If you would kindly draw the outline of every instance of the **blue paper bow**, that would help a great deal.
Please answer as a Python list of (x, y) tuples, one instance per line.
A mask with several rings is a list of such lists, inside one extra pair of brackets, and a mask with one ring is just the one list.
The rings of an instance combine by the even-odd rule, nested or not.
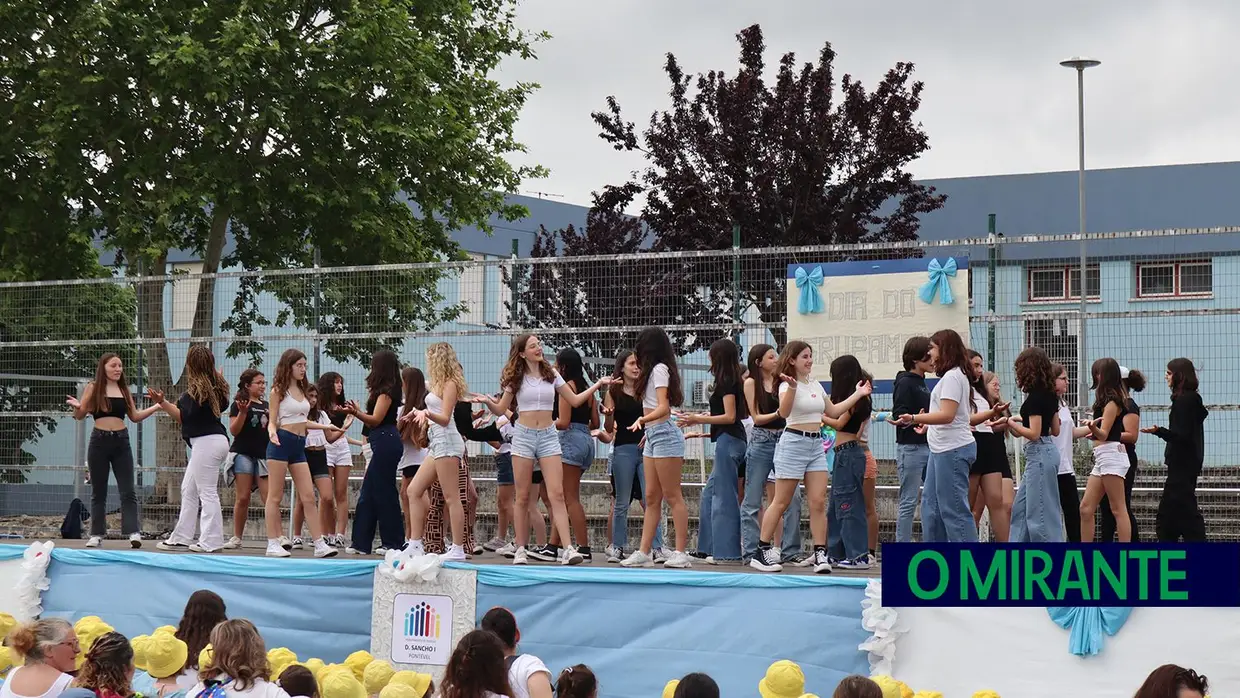
[(936, 290), (939, 295), (940, 305), (953, 305), (954, 299), (950, 286), (949, 278), (957, 276), (957, 265), (954, 257), (949, 257), (945, 264), (941, 265), (937, 259), (932, 259), (928, 266), (929, 280), (920, 288), (919, 296), (923, 303), (932, 303)]
[(803, 267), (798, 267), (795, 272), (795, 282), (800, 292), (798, 310), (801, 314), (814, 314), (823, 312), (824, 306), (818, 290), (823, 284), (824, 278), (821, 266), (816, 266), (812, 271), (807, 273)]
[(1091, 656), (1099, 654), (1102, 648), (1104, 632), (1107, 636), (1114, 636), (1124, 625), (1133, 609), (1125, 607), (1058, 607), (1047, 609), (1052, 620), (1061, 627), (1070, 629), (1069, 650), (1072, 654), (1079, 656)]

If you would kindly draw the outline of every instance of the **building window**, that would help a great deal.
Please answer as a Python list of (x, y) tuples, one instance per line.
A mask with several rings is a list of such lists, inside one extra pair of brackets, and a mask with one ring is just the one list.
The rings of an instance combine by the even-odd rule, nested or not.
[(171, 263), (169, 273), (174, 275), (171, 284), (171, 316), (170, 329), (174, 331), (188, 331), (192, 330), (203, 266), (202, 262)]
[[(1032, 302), (1046, 302), (1080, 300), (1080, 279), (1079, 266), (1063, 265), (1064, 266), (1032, 268), (1028, 270), (1028, 299)], [(1100, 299), (1100, 268), (1096, 265), (1087, 267), (1086, 275), (1088, 299)]]
[(1140, 263), (1136, 265), (1137, 297), (1144, 298), (1208, 296), (1212, 293), (1212, 261), (1194, 261), (1192, 262)]
[(1078, 353), (1078, 330), (1079, 324), (1075, 319), (1056, 318), (1029, 320), (1025, 321), (1026, 345), (1041, 347), (1052, 362), (1065, 366), (1071, 388), (1066, 396), (1069, 404), (1076, 405), (1079, 370)]

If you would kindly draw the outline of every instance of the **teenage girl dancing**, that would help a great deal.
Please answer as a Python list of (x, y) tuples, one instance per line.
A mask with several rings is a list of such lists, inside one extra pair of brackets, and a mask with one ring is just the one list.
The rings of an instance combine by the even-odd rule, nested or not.
[[(415, 424), (410, 420), (398, 421), (398, 427), (402, 441), (402, 456), (398, 466), (401, 476), (400, 498), (403, 514), (406, 543), (412, 539), (412, 534), (409, 499), (411, 482), (425, 459), (429, 441), (426, 426)], [(402, 417), (416, 410), (425, 409), (425, 401), (427, 390), (424, 374), (419, 368), (408, 366), (402, 370), (401, 379), (403, 386), (403, 402), (400, 412)]]
[[(574, 392), (544, 358), (542, 345), (537, 336), (523, 333), (514, 340), (501, 376), (502, 397), (498, 400), (488, 395), (473, 395), (473, 401), (485, 403), (497, 417), (514, 407), (519, 411), (513, 434), (512, 448), (515, 489), (514, 519), (516, 526), (516, 551), (513, 564), (527, 564), (530, 555), (526, 550), (529, 534), (528, 511), (535, 461), (542, 473), (543, 483), (551, 501), (552, 524), (565, 544), (572, 541), (565, 498), (561, 443), (552, 416), (557, 397), (565, 399), (571, 409), (588, 403), (598, 389), (611, 383), (610, 378), (604, 378), (580, 393)], [(585, 557), (569, 543), (561, 552), (560, 563), (570, 565), (580, 564)]]
[(1057, 475), (1057, 485), (1066, 541), (1071, 542), (1081, 542), (1079, 507), (1080, 502), (1076, 479), (1074, 457), (1074, 440), (1088, 436), (1092, 433), (1087, 426), (1076, 426), (1071, 408), (1068, 404), (1066, 397), (1071, 386), (1066, 369), (1062, 364), (1052, 363), (1052, 372), (1055, 377), (1055, 392), (1058, 397), (1058, 417), (1060, 424), (1059, 434), (1052, 437), (1055, 444), (1059, 460)]
[[(773, 470), (775, 448), (786, 425), (784, 418), (779, 413), (779, 357), (774, 347), (766, 344), (757, 344), (748, 353), (748, 376), (745, 381), (744, 389), (748, 411), (755, 423), (748, 439), (745, 461), (746, 475), (741, 511), (742, 559), (754, 559), (758, 549), (763, 497), (768, 488), (767, 481)], [(782, 563), (796, 562), (801, 553), (800, 519), (802, 498), (798, 487), (782, 520)], [(771, 483), (769, 498), (773, 499), (775, 485)]]
[(428, 459), (416, 472), (409, 489), (409, 503), (411, 523), (411, 540), (405, 551), (409, 556), (420, 556), (426, 553), (422, 540), (430, 504), (427, 494), (433, 483), (438, 482), (443, 490), (451, 528), (452, 542), (444, 557), (450, 561), (465, 561), (465, 529), (464, 492), (460, 485), (460, 472), (465, 451), (465, 444), (455, 424), (454, 413), (459, 396), (467, 394), (468, 388), (454, 350), (450, 344), (439, 342), (429, 346), (425, 354), (429, 386), (425, 408), (407, 413), (405, 419), (427, 427), (429, 444)]
[[(312, 407), (308, 415), (308, 424), (316, 424), (325, 428), (308, 430), (306, 444), (306, 456), (313, 482), (318, 494), (318, 512), (325, 540), (332, 546), (331, 533), (336, 519), (334, 489), (331, 466), (328, 459), (328, 452), (334, 442), (348, 444), (345, 435), (331, 420), (322, 396), (316, 384), (311, 384), (306, 396)], [(300, 538), (306, 511), (299, 497), (295, 503), (292, 518), (294, 537), (292, 543), (293, 549), (300, 549), (304, 542)]]
[[(175, 403), (168, 402), (162, 392), (148, 388), (147, 395), (162, 410), (181, 424), (182, 437), (190, 447), (190, 455), (181, 487), (181, 511), (175, 528), (166, 541), (161, 541), (156, 547), (168, 551), (214, 552), (223, 547), (222, 511), (218, 491), (219, 472), (227, 456), (229, 446), (225, 428), (220, 419), (229, 400), (229, 385), (215, 367), (213, 353), (204, 345), (192, 345), (188, 350), (185, 367), (187, 389)], [(192, 543), (197, 522), (200, 528), (198, 543)]]
[[(591, 433), (599, 428), (599, 412), (597, 400), (591, 392), (588, 401), (574, 408), (563, 396), (557, 399), (553, 414), (560, 441), (563, 479), (565, 503), (571, 530), (576, 532), (577, 549), (587, 563), (592, 560), (585, 513), (580, 496), (580, 479), (592, 464), (595, 456), (595, 438)], [(559, 351), (556, 358), (556, 371), (574, 394), (589, 384), (580, 353), (570, 347)], [(561, 541), (558, 530), (552, 530), (549, 546), (542, 550), (530, 550), (530, 557), (548, 562), (557, 560)]]
[(1014, 366), (1017, 387), (1026, 394), (1020, 410), (1020, 420), (1009, 420), (1008, 429), (1026, 442), (1024, 447), (1025, 467), (1020, 488), (1016, 494), (1012, 512), (1011, 541), (1017, 543), (1036, 543), (1063, 542), (1065, 538), (1060, 522), (1058, 482), (1059, 454), (1053, 439), (1064, 428), (1059, 419), (1059, 401), (1056, 393), (1053, 367), (1044, 351), (1037, 347), (1028, 347), (1017, 356)]
[(289, 557), (289, 552), (281, 543), (282, 516), (281, 509), (286, 471), (291, 473), (296, 495), (307, 512), (312, 512), (309, 517), (309, 527), (314, 543), (314, 556), (319, 557), (333, 557), (338, 552), (326, 544), (316, 505), (314, 483), (305, 454), (306, 436), (309, 429), (335, 428), (308, 422), (312, 405), (307, 396), (311, 386), (306, 376), (307, 358), (299, 349), (287, 349), (277, 363), (270, 399), (270, 414), (275, 416), (268, 423), (267, 467), (269, 475), (265, 514), (268, 543), (266, 555), (273, 557)]
[[(1119, 368), (1123, 386), (1126, 396), (1122, 439), (1130, 467), (1125, 477), (1125, 507), (1129, 514), (1132, 542), (1140, 542), (1139, 525), (1132, 508), (1132, 492), (1138, 473), (1138, 460), (1135, 448), (1141, 431), (1140, 424), (1140, 409), (1132, 394), (1143, 391), (1147, 380), (1139, 370), (1126, 368), (1122, 364)], [(1100, 507), (1100, 542), (1114, 542), (1116, 530), (1116, 522), (1111, 514), (1107, 496), (1104, 494)]]
[(1093, 450), (1094, 463), (1080, 507), (1082, 543), (1093, 543), (1095, 531), (1095, 513), (1104, 493), (1108, 496), (1110, 509), (1115, 517), (1119, 543), (1131, 542), (1131, 526), (1124, 498), (1125, 476), (1129, 467), (1126, 450), (1121, 439), (1124, 432), (1124, 417), (1127, 412), (1127, 396), (1124, 392), (1119, 364), (1113, 359), (1105, 358), (1094, 362), (1091, 371), (1095, 387), (1094, 418), (1085, 424), (1090, 427), (1096, 445)]
[[(831, 573), (827, 550), (827, 530), (826, 499), (828, 483), (827, 467), (820, 431), (824, 416), (836, 419), (872, 393), (870, 382), (858, 382), (850, 396), (838, 403), (831, 401), (819, 382), (811, 379), (813, 364), (813, 350), (805, 341), (793, 340), (786, 345), (780, 358), (779, 413), (787, 423), (774, 454), (775, 495), (763, 517), (758, 553), (750, 562), (750, 566), (761, 571), (772, 572), (782, 570), (780, 553), (772, 547), (772, 539), (799, 483), (804, 481), (810, 508), (810, 526), (814, 546), (813, 567), (815, 574)], [(864, 552), (864, 515), (859, 511), (861, 522), (861, 545)]]
[(1171, 390), (1172, 402), (1168, 427), (1150, 426), (1142, 430), (1166, 441), (1165, 456), (1167, 475), (1157, 512), (1156, 527), (1158, 540), (1164, 542), (1178, 542), (1182, 537), (1185, 542), (1206, 541), (1205, 523), (1197, 501), (1195, 491), (1204, 459), (1204, 422), (1209, 413), (1198, 391), (1198, 380), (1193, 362), (1186, 358), (1176, 358), (1168, 363), (1165, 375), (1166, 384)]
[[(842, 569), (861, 570), (870, 568), (864, 486), (866, 459), (860, 438), (864, 426), (869, 422), (872, 412), (872, 400), (867, 396), (855, 400), (835, 417), (823, 413), (822, 421), (837, 429), (834, 449), (834, 471), (830, 480), (830, 499), (827, 512), (828, 552), (829, 562)], [(857, 385), (868, 385), (871, 379), (854, 355), (842, 355), (833, 360), (830, 366), (831, 388), (829, 401), (845, 406)]]
[(98, 362), (94, 381), (87, 385), (80, 401), (71, 395), (66, 402), (72, 407), (74, 419), (83, 420), (88, 413), (95, 420), (87, 451), (87, 459), (91, 488), (91, 535), (85, 547), (98, 547), (106, 536), (107, 490), (109, 471), (114, 475), (120, 496), (122, 520), (122, 534), (127, 536), (133, 549), (141, 546), (140, 523), (134, 481), (134, 464), (125, 417), (138, 424), (158, 410), (158, 405), (137, 410), (119, 355), (105, 352)]
[(991, 527), (995, 542), (1008, 542), (1010, 531), (1012, 498), (1008, 496), (1011, 472), (1006, 445), (1006, 432), (1008, 428), (1008, 415), (1006, 410), (995, 410), (996, 406), (1003, 406), (997, 374), (981, 370), (979, 356), (974, 365), (978, 378), (973, 384), (973, 413), (970, 419), (977, 448), (977, 457), (969, 474), (969, 496), (975, 525), (979, 525), (983, 511), (989, 510)]
[(229, 411), (229, 430), (233, 436), (230, 471), (235, 489), (233, 536), (224, 545), (225, 550), (241, 548), (253, 490), (257, 489), (264, 506), (268, 492), (268, 479), (266, 461), (269, 414), (268, 403), (264, 398), (267, 384), (264, 374), (253, 368), (247, 368), (240, 376), (236, 395)]
[(385, 349), (374, 352), (366, 382), (369, 395), (364, 411), (354, 400), (347, 403), (348, 411), (370, 429), (368, 442), (372, 453), (371, 461), (365, 473), (354, 518), (352, 546), (346, 550), (353, 554), (371, 554), (377, 527), (383, 551), (402, 548), (403, 542), (399, 494), (396, 488), (397, 468), (403, 453), (402, 440), (397, 428), (397, 418), (402, 398), (399, 361), (395, 353)]
[(349, 478), (353, 462), (353, 455), (350, 445), (356, 443), (346, 435), (355, 420), (353, 416), (347, 413), (343, 377), (337, 372), (326, 372), (320, 376), (317, 382), (319, 397), (319, 409), (327, 414), (332, 424), (343, 432), (333, 440), (332, 434), (328, 436), (327, 456), (334, 489), (335, 515), (324, 530), (330, 544), (340, 548), (346, 545), (345, 534), (347, 529), (349, 508)]
[(968, 500), (968, 476), (977, 455), (977, 447), (970, 425), (973, 401), (970, 377), (972, 368), (966, 348), (958, 333), (951, 329), (938, 331), (932, 336), (928, 353), (940, 378), (932, 392), (929, 413), (902, 414), (898, 421), (903, 426), (928, 425), (927, 438), (930, 452), (922, 498), (923, 542), (977, 542), (977, 527), (973, 519)]
[(658, 327), (647, 327), (638, 334), (634, 349), (640, 369), (637, 388), (642, 397), (643, 414), (628, 428), (634, 433), (644, 430), (643, 466), (647, 485), (642, 538), (638, 549), (619, 564), (628, 567), (651, 567), (654, 563), (651, 553), (655, 535), (662, 517), (662, 505), (665, 500), (671, 512), (675, 528), (675, 548), (664, 563), (667, 568), (689, 568), (692, 560), (686, 551), (688, 534), (688, 514), (681, 489), (685, 442), (685, 435), (672, 420), (672, 408), (682, 406), (684, 395), (672, 345), (665, 331)]
[[(646, 478), (643, 466), (641, 442), (644, 436), (644, 430), (633, 431), (629, 428), (642, 416), (642, 406), (637, 386), (640, 376), (640, 368), (635, 353), (623, 349), (617, 356), (612, 385), (606, 392), (603, 411), (606, 415), (604, 430), (613, 434), (609, 471), (613, 492), (610, 545), (607, 550), (608, 562), (620, 563), (625, 557), (624, 551), (628, 544), (628, 516), (631, 503), (635, 498), (645, 507)], [(662, 548), (662, 527), (660, 522), (652, 544), (654, 551)]]

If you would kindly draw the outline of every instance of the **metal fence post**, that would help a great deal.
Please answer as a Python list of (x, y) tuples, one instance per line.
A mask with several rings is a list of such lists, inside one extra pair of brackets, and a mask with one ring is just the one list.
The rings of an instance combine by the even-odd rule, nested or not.
[[(135, 471), (136, 479), (135, 486), (138, 493), (143, 492), (144, 482), (144, 457), (143, 422), (135, 424), (135, 436), (137, 444), (135, 451)], [(141, 399), (145, 391), (145, 366), (144, 345), (140, 340), (137, 346), (136, 360), (137, 364), (136, 379), (137, 398)], [(136, 310), (135, 315), (135, 324), (138, 329), (137, 336), (141, 339), (141, 322), (144, 298), (143, 293), (143, 285), (140, 281), (135, 287)], [(142, 277), (144, 266), (143, 261), (141, 257), (137, 260), (138, 268), (138, 276)]]
[(320, 250), (316, 245), (313, 252), (313, 323), (315, 335), (314, 342), (313, 372), (316, 377), (320, 375), (321, 349), (321, 276), (322, 275)]
[(744, 351), (741, 344), (743, 315), (740, 302), (741, 294), (740, 286), (741, 282), (740, 254), (741, 244), (741, 228), (739, 224), (734, 222), (732, 228), (732, 246), (733, 254), (732, 269), (733, 319), (736, 325), (733, 334), (733, 341), (737, 344), (740, 354), (744, 357)]
[[(74, 497), (80, 499), (83, 495), (83, 488), (85, 477), (88, 472), (86, 460), (87, 444), (87, 432), (85, 420), (74, 420), (75, 440), (75, 465), (73, 474), (74, 484)], [(83, 397), (87, 383), (85, 380), (76, 382), (76, 394), (79, 400)]]
[(519, 254), (519, 240), (516, 238), (511, 238), (511, 266), (509, 275), (510, 297), (510, 305), (508, 323), (511, 328), (516, 329), (517, 325), (516, 319), (519, 315), (519, 290), (517, 266), (516, 262)]

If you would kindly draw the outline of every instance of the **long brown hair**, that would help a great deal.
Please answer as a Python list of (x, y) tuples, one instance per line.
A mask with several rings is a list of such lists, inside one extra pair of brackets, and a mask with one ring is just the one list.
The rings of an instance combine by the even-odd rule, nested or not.
[[(500, 384), (501, 389), (510, 389), (514, 395), (519, 392), (528, 371), (527, 361), (522, 355), (529, 340), (537, 336), (532, 333), (523, 333), (513, 340), (506, 363), (501, 373)], [(539, 376), (542, 380), (550, 382), (554, 381), (555, 375), (553, 366), (547, 361), (545, 355), (538, 365)]]
[(1165, 664), (1155, 669), (1136, 692), (1133, 698), (1177, 698), (1181, 689), (1195, 690), (1204, 696), (1208, 693), (1209, 689), (1207, 677), (1189, 669), (1173, 664)]
[(663, 328), (654, 326), (643, 328), (636, 338), (634, 348), (641, 371), (637, 386), (639, 399), (643, 397), (654, 369), (660, 362), (668, 368), (669, 380), (667, 395), (670, 407), (680, 407), (684, 400), (683, 388), (677, 364), (675, 351), (670, 339)]
[(206, 345), (199, 344), (190, 347), (187, 353), (186, 363), (187, 393), (193, 400), (201, 405), (210, 406), (212, 413), (217, 417), (221, 415), (229, 401), (229, 385), (216, 368), (213, 354)]
[(502, 696), (513, 696), (514, 692), (509, 683), (503, 643), (492, 631), (476, 629), (462, 637), (452, 654), (439, 687), (441, 698), (484, 698), (487, 692)]
[(133, 667), (134, 653), (132, 646), (125, 636), (117, 632), (109, 632), (97, 638), (85, 655), (85, 659), (72, 685), (89, 689), (102, 696), (106, 690), (126, 698), (133, 695), (130, 672)]
[(238, 390), (234, 399), (235, 401), (249, 400), (250, 396), (249, 389), (252, 382), (257, 378), (264, 375), (261, 371), (252, 367), (243, 370), (238, 379)]
[[(400, 414), (403, 415), (417, 409), (425, 409), (425, 402), (428, 391), (424, 374), (421, 370), (413, 366), (406, 366), (401, 373), (401, 379), (403, 386), (403, 402)], [(427, 425), (419, 425), (410, 421), (400, 426), (401, 436), (420, 448), (427, 448), (429, 444)]]
[(1171, 389), (1173, 398), (1178, 397), (1186, 392), (1197, 392), (1199, 388), (1199, 383), (1194, 364), (1187, 358), (1180, 357), (1171, 360), (1167, 365), (1167, 371), (1172, 374)]
[(1115, 402), (1123, 409), (1125, 405), (1126, 394), (1124, 389), (1118, 362), (1112, 358), (1103, 358), (1095, 361), (1091, 368), (1095, 398), (1093, 409), (1100, 414), (1108, 403)]
[(199, 668), (199, 680), (215, 679), (222, 675), (233, 678), (235, 690), (244, 691), (256, 684), (256, 680), (266, 680), (271, 673), (264, 642), (257, 629), (251, 621), (244, 619), (232, 619), (220, 623), (212, 630), (210, 638), (212, 650), (208, 665)]
[[(767, 352), (776, 350), (774, 346), (767, 344), (757, 344), (750, 349), (747, 356), (747, 366), (749, 377), (755, 381), (754, 399), (755, 405), (760, 407), (770, 394), (765, 387), (765, 377), (760, 365)], [(778, 385), (778, 380), (776, 376), (773, 385)]]
[(955, 330), (945, 329), (937, 332), (929, 339), (938, 349), (938, 359), (935, 366), (935, 373), (941, 378), (953, 368), (959, 368), (970, 383), (972, 383), (972, 366), (968, 350), (965, 346), (961, 337)]
[[(277, 364), (271, 390), (273, 394), (281, 400), (288, 394), (289, 387), (293, 382), (292, 373), (294, 364), (307, 358), (303, 352), (295, 348), (291, 348), (283, 352)], [(304, 397), (309, 388), (308, 374), (296, 383)]]
[[(117, 353), (109, 352), (102, 355), (97, 364), (95, 378), (93, 382), (94, 390), (89, 407), (91, 412), (108, 414), (111, 410), (110, 399), (107, 395), (107, 388), (109, 381), (106, 375), (105, 367), (111, 360), (120, 358)], [(124, 371), (122, 361), (122, 370), (120, 378), (117, 382), (130, 410), (135, 409), (133, 396), (130, 390), (129, 383)]]
[(196, 591), (189, 597), (175, 633), (176, 637), (186, 643), (188, 652), (185, 669), (198, 668), (199, 656), (203, 649), (210, 641), (210, 635), (215, 626), (227, 619), (225, 603), (219, 595), (212, 591), (203, 589)]
[(792, 340), (786, 344), (780, 354), (778, 364), (777, 374), (787, 375), (795, 379), (798, 378), (794, 364), (796, 359), (805, 349), (813, 349), (809, 344), (801, 340)]

